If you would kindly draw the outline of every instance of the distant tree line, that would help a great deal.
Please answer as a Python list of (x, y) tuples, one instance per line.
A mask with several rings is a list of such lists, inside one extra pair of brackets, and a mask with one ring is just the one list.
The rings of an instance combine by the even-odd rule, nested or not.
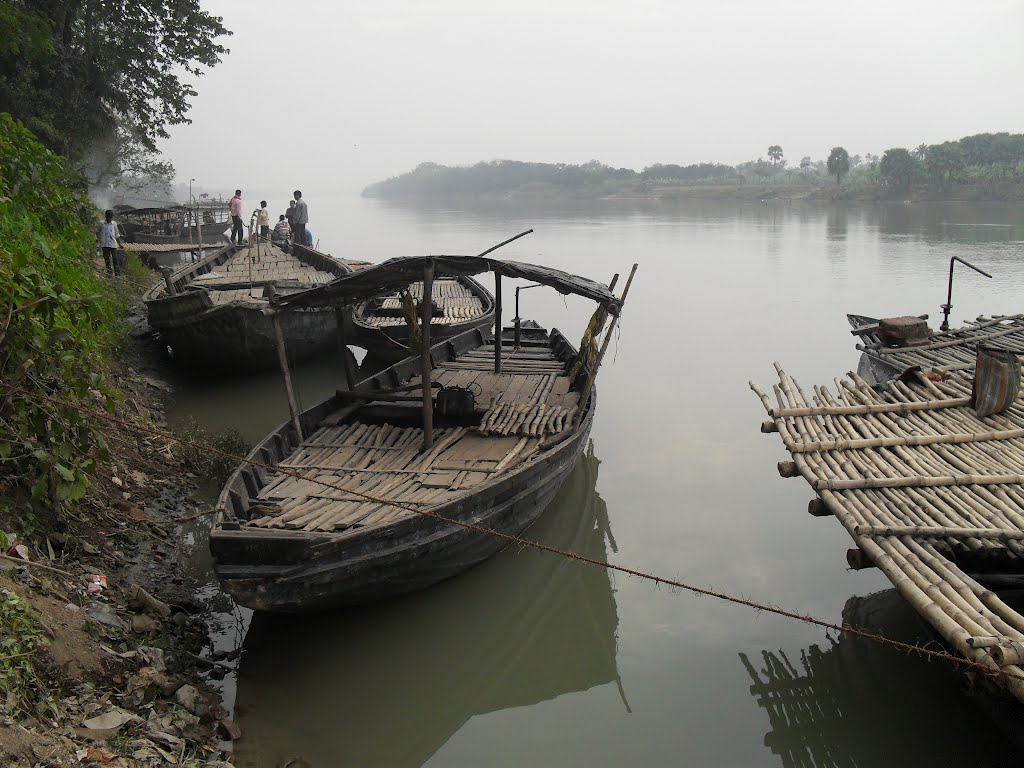
[(988, 133), (909, 150), (901, 148), (888, 149), (881, 157), (871, 154), (851, 156), (845, 147), (835, 146), (825, 160), (815, 161), (805, 155), (796, 167), (789, 167), (780, 144), (768, 146), (767, 156), (733, 166), (719, 163), (701, 163), (686, 165), (656, 163), (638, 171), (627, 168), (616, 168), (594, 160), (581, 165), (538, 163), (503, 160), (483, 162), (470, 166), (448, 166), (424, 162), (410, 172), (367, 186), (363, 196), (393, 199), (419, 199), (454, 197), (495, 197), (549, 193), (588, 196), (619, 193), (640, 194), (665, 186), (762, 184), (803, 186), (824, 184), (831, 177), (837, 185), (849, 179), (866, 190), (881, 194), (905, 193), (914, 186), (948, 191), (952, 185), (986, 181), (1024, 183), (1024, 134)]

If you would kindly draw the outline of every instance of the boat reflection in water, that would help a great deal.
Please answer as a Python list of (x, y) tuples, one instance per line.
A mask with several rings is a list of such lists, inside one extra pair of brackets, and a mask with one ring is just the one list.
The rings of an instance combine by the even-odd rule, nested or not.
[[(815, 644), (800, 652), (799, 660), (791, 660), (786, 653), (763, 651), (759, 670), (744, 653), (739, 654), (753, 684), (749, 687), (759, 706), (766, 710), (771, 729), (764, 737), (765, 746), (781, 759), (782, 766), (807, 768), (927, 765), (949, 765), (962, 756), (965, 765), (1002, 765), (1015, 748), (1000, 724), (1015, 721), (1019, 737), (1021, 711), (1017, 702), (997, 701), (968, 691), (967, 679), (948, 661), (924, 659), (871, 640), (844, 634), (823, 649)], [(843, 610), (843, 623), (893, 639), (938, 650), (945, 650), (934, 632), (893, 588), (865, 597), (850, 597)]]
[[(233, 764), (241, 768), (283, 765), (296, 758), (314, 766), (420, 766), (475, 715), (529, 705), (609, 683), (620, 685), (616, 663), (618, 616), (611, 576), (605, 569), (536, 550), (509, 547), (494, 558), (464, 574), (419, 593), (373, 605), (328, 614), (288, 616), (256, 614), (246, 639), (238, 677), (235, 716), (245, 736), (236, 743)], [(531, 540), (604, 560), (608, 542), (614, 548), (606, 506), (595, 490), (599, 463), (591, 444), (546, 511), (524, 535)]]

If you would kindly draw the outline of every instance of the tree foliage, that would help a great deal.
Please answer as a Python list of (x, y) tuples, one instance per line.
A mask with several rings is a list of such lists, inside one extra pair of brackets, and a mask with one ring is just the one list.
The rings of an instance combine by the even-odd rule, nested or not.
[(837, 184), (841, 183), (842, 177), (846, 175), (850, 169), (850, 159), (849, 154), (845, 148), (837, 146), (833, 147), (827, 160), (827, 166), (829, 174), (835, 176)]
[(191, 80), (216, 63), (227, 50), (215, 40), (228, 33), (220, 18), (201, 11), (198, 0), (136, 0), (132, 2), (110, 2), (106, 0), (5, 0), (0, 9), (0, 112), (9, 112), (24, 123), (51, 150), (76, 160), (95, 142), (113, 136), (120, 125), (142, 148), (153, 151), (157, 139), (167, 137), (167, 127), (185, 122), (190, 98), (197, 95)]
[(880, 162), (879, 169), (883, 179), (890, 188), (897, 191), (905, 191), (916, 178), (920, 164), (906, 148), (893, 148), (885, 151)]
[(773, 164), (779, 164), (783, 159), (783, 151), (781, 146), (776, 144), (769, 147), (767, 153)]

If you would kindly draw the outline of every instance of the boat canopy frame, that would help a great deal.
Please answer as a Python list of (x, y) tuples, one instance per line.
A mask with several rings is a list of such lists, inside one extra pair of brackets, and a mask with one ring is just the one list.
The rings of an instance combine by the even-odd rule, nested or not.
[(520, 278), (551, 287), (562, 294), (575, 294), (591, 300), (606, 308), (610, 314), (617, 315), (623, 302), (603, 284), (553, 268), (522, 262), (503, 260), (480, 256), (454, 255), (397, 257), (338, 278), (324, 285), (286, 297), (278, 297), (273, 306), (279, 310), (306, 309), (316, 307), (347, 305), (366, 301), (386, 292), (401, 290), (412, 282), (423, 279), (425, 269), (433, 265), (435, 275), (468, 276), (492, 272), (498, 277)]

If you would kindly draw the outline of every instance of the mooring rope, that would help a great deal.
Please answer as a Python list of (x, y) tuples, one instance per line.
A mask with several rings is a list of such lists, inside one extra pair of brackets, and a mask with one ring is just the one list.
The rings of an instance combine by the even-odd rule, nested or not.
[(772, 604), (732, 595), (717, 589), (699, 586), (632, 567), (621, 565), (510, 534), (485, 528), (472, 523), (457, 520), (396, 500), (385, 499), (314, 478), (305, 477), (299, 472), (220, 450), (215, 447), (184, 439), (170, 432), (130, 422), (107, 412), (55, 397), (30, 392), (21, 387), (0, 382), (0, 388), (21, 393), (35, 399), (61, 405), (143, 434), (164, 438), (185, 446), (202, 450), (236, 462), (272, 471), (301, 480), (306, 480), (330, 489), (343, 491), (371, 502), (400, 508), (433, 520), (504, 540), (521, 548), (533, 549), (642, 579), (658, 586), (662, 585), (791, 619), (832, 631), (861, 638), (926, 658), (946, 661), (956, 666), (974, 670), (992, 679), (1006, 678), (1020, 683), (1024, 678), (1020, 673), (1012, 673), (1002, 668), (941, 651), (887, 637), (881, 634), (846, 624), (842, 625)]

